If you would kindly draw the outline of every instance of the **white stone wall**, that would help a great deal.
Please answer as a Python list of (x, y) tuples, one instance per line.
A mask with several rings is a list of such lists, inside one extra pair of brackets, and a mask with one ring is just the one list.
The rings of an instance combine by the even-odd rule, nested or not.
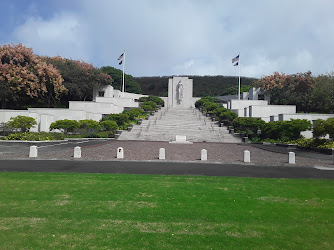
[(277, 116), (280, 114), (295, 114), (296, 112), (296, 106), (294, 105), (275, 105), (259, 106), (253, 105), (249, 107), (249, 117), (255, 117), (264, 118), (268, 118), (270, 121), (270, 116)]
[(243, 109), (250, 106), (255, 105), (267, 106), (268, 105), (268, 101), (264, 100), (237, 100), (231, 99), (233, 100), (228, 101), (228, 105), (229, 109)]

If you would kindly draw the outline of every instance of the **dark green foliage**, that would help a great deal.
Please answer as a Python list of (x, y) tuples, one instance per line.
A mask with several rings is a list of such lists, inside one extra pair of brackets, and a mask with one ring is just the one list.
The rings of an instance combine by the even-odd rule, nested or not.
[(37, 124), (37, 123), (34, 118), (25, 116), (22, 116), (21, 115), (14, 117), (13, 119), (13, 116), (7, 124), (8, 127), (14, 129), (18, 129), (22, 132), (25, 132), (30, 130), (33, 126)]
[(301, 137), (300, 133), (303, 131), (310, 130), (312, 126), (311, 122), (307, 120), (303, 119), (292, 119), (289, 121), (277, 121), (266, 123), (264, 127), (264, 133), (267, 138), (283, 141), (295, 140)]
[[(191, 79), (193, 79), (193, 96), (218, 96), (223, 95), (227, 88), (238, 85), (238, 77), (230, 76), (187, 76)], [(136, 77), (135, 80), (140, 84), (143, 93), (148, 95), (163, 96), (167, 96), (168, 90), (168, 79), (173, 77), (171, 76), (164, 76), (160, 77)], [(245, 77), (241, 77), (241, 82), (242, 86), (247, 85), (254, 86), (254, 82), (258, 79)]]
[(203, 97), (195, 102), (195, 107), (198, 108), (204, 105), (204, 103), (209, 102), (213, 103), (217, 103), (221, 101), (220, 100), (216, 98), (210, 96), (207, 96)]
[(118, 126), (121, 126), (129, 122), (129, 116), (126, 114), (120, 113), (122, 114), (110, 114), (108, 118), (108, 120), (114, 121), (116, 122)]
[(257, 134), (257, 131), (263, 129), (266, 123), (266, 122), (261, 119), (262, 118), (243, 117), (239, 117), (233, 120), (233, 126), (236, 131), (243, 131), (247, 133), (245, 134)]
[(239, 116), (235, 113), (230, 111), (231, 110), (226, 110), (225, 112), (221, 112), (219, 116), (218, 117), (220, 122), (222, 122), (227, 121), (231, 123), (232, 122), (234, 122), (232, 121), (238, 117)]
[(155, 108), (156, 110), (157, 104), (155, 102), (151, 101), (147, 101), (145, 102), (141, 105), (148, 105), (152, 107), (154, 111)]
[(316, 83), (313, 90), (311, 97), (312, 101), (312, 110), (316, 112), (329, 113), (334, 113), (334, 72), (331, 73), (327, 75), (321, 75), (316, 78)]
[(40, 141), (59, 140), (63, 140), (64, 138), (64, 134), (62, 133), (53, 133), (41, 132), (37, 133), (33, 132), (20, 132), (22, 133), (17, 133), (11, 134), (3, 139), (6, 140), (13, 140), (32, 141)]
[[(230, 87), (226, 89), (220, 94), (221, 96), (228, 95), (237, 95), (238, 93), (238, 85), (236, 85), (231, 87)], [(249, 85), (241, 85), (240, 87), (240, 91), (241, 93), (245, 92), (249, 92), (249, 90), (253, 87), (255, 86)]]
[(93, 130), (99, 131), (101, 129), (100, 126), (99, 122), (92, 120), (80, 120), (79, 123), (79, 128), (82, 129), (86, 130), (91, 129), (95, 129)]
[[(122, 90), (123, 81), (122, 77), (123, 77), (123, 71), (110, 66), (105, 66), (101, 68), (101, 70), (102, 72), (110, 76), (113, 80), (113, 84), (114, 89), (121, 90)], [(132, 75), (125, 74), (125, 91), (127, 92), (140, 94), (142, 92), (141, 87), (136, 80), (136, 79), (131, 76)]]
[(147, 104), (145, 104), (145, 103), (141, 105), (141, 108), (146, 112), (153, 111), (154, 109), (151, 105)]
[(100, 126), (101, 126), (103, 130), (108, 131), (114, 131), (118, 129), (118, 126), (116, 122), (114, 121), (108, 120), (104, 120), (106, 121), (102, 121), (100, 122)]
[(63, 103), (72, 100), (84, 101), (87, 100), (92, 100), (93, 90), (96, 87), (102, 85), (111, 85), (112, 81), (111, 77), (105, 74), (99, 69), (93, 67), (93, 65), (80, 61), (58, 57), (48, 58), (50, 57), (45, 57), (44, 60), (54, 65), (60, 72), (64, 80), (63, 85), (68, 89), (68, 93), (62, 99)]
[(330, 138), (334, 139), (334, 118), (330, 118), (326, 120), (323, 120), (319, 119), (315, 121), (315, 125), (313, 129), (314, 136), (319, 137), (326, 136), (327, 134), (331, 137)]
[(207, 113), (211, 113), (216, 109), (222, 107), (219, 104), (210, 102), (204, 102), (203, 105), (204, 109)]
[(161, 97), (155, 96), (149, 96), (147, 97), (143, 97), (139, 98), (140, 103), (141, 102), (152, 101), (156, 103), (156, 104), (161, 106), (164, 107), (164, 103), (163, 99), (159, 98)]
[(75, 130), (73, 129), (79, 128), (79, 122), (75, 121), (77, 120), (71, 120), (65, 119), (63, 120), (59, 120), (55, 122), (50, 125), (50, 129), (51, 131), (55, 129), (63, 130), (66, 135), (68, 132), (72, 132)]
[(130, 110), (124, 110), (123, 113), (124, 114), (128, 115), (130, 120), (134, 120), (135, 118), (140, 116), (143, 112), (144, 114), (144, 110), (139, 108), (134, 108)]

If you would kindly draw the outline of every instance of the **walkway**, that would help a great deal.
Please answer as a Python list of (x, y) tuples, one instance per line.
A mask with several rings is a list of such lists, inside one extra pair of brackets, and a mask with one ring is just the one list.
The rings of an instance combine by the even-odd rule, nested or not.
[(147, 120), (144, 120), (141, 125), (135, 125), (131, 131), (124, 131), (119, 138), (119, 140), (129, 140), (152, 141), (175, 141), (177, 135), (181, 135), (186, 136), (187, 140), (193, 142), (213, 142), (236, 143), (240, 143), (242, 139), (229, 133), (226, 127), (219, 127), (217, 122), (213, 122), (210, 118), (203, 115), (198, 109), (192, 108), (177, 109), (173, 108), (162, 108)]

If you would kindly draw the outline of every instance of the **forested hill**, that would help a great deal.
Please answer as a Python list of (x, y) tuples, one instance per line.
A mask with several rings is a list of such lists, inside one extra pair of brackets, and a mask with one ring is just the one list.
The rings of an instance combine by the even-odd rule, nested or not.
[[(198, 97), (203, 96), (215, 96), (231, 94), (237, 93), (238, 77), (232, 76), (187, 76), (191, 79), (193, 79), (193, 95)], [(173, 77), (171, 76), (163, 76), (161, 77), (135, 77), (134, 80), (140, 84), (143, 94), (153, 95), (160, 96), (168, 96), (168, 79)], [(253, 85), (256, 79), (256, 78), (241, 77), (241, 85)]]

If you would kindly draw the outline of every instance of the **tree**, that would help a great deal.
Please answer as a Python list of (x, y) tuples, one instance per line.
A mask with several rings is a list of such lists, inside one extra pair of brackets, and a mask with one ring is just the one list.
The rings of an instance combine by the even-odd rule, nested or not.
[(262, 118), (243, 117), (239, 117), (233, 120), (233, 125), (234, 129), (244, 131), (248, 134), (256, 134), (258, 130), (262, 130), (266, 123), (266, 122), (261, 119)]
[(75, 120), (71, 120), (66, 119), (62, 120), (59, 120), (55, 122), (50, 125), (50, 129), (51, 131), (55, 129), (63, 130), (66, 135), (69, 132), (74, 132), (72, 131), (76, 128), (79, 128), (79, 123)]
[(315, 80), (316, 82), (313, 91), (311, 95), (312, 105), (314, 111), (325, 113), (334, 113), (334, 72), (333, 72), (326, 75), (322, 75), (318, 76)]
[(104, 120), (106, 121), (102, 121), (101, 120), (100, 125), (103, 129), (103, 130), (108, 131), (116, 131), (118, 128), (118, 126), (116, 122), (114, 121), (108, 120)]
[(37, 123), (34, 118), (30, 117), (24, 116), (19, 115), (19, 116), (13, 118), (13, 116), (7, 124), (8, 127), (14, 129), (18, 129), (22, 132), (26, 132), (30, 130), (33, 126), (37, 124)]
[(303, 119), (292, 119), (289, 121), (279, 121), (269, 122), (265, 124), (264, 129), (264, 133), (267, 137), (272, 139), (284, 141), (293, 140), (299, 139), (301, 137), (300, 133), (303, 131), (310, 130), (312, 126), (311, 122), (307, 120)]
[[(113, 86), (115, 89), (122, 90), (123, 78), (122, 80), (123, 74), (124, 73), (120, 70), (110, 66), (105, 66), (101, 68), (101, 70), (102, 72), (110, 76), (113, 80)], [(131, 75), (125, 74), (125, 91), (127, 92), (140, 94), (141, 92), (141, 88), (140, 86), (134, 79)]]
[(109, 75), (105, 74), (99, 69), (96, 68), (91, 64), (81, 61), (63, 58), (59, 56), (56, 57), (43, 57), (43, 60), (55, 66), (60, 72), (64, 80), (64, 85), (68, 90), (68, 94), (66, 97), (67, 101), (70, 100), (80, 100), (78, 101), (92, 100), (93, 94), (93, 89), (101, 85), (112, 85), (112, 79)]
[(22, 105), (22, 101), (28, 97), (31, 98), (40, 98), (46, 100), (48, 105), (55, 104), (62, 94), (66, 93), (67, 89), (62, 85), (63, 80), (58, 70), (50, 64), (43, 61), (41, 57), (33, 54), (33, 50), (21, 44), (15, 45), (9, 44), (0, 47), (0, 100), (2, 104), (2, 108), (5, 108), (8, 103), (13, 106), (19, 106), (18, 104)]
[(257, 81), (256, 85), (264, 90), (270, 94), (271, 104), (296, 105), (298, 111), (309, 112), (312, 110), (312, 106), (311, 95), (315, 85), (315, 79), (310, 71), (308, 72), (289, 75), (283, 74), (285, 73), (280, 74), (276, 72), (272, 75), (264, 77)]
[(89, 119), (85, 120), (80, 120), (79, 123), (79, 128), (87, 130), (92, 129), (98, 131), (101, 129), (100, 126), (99, 122)]

